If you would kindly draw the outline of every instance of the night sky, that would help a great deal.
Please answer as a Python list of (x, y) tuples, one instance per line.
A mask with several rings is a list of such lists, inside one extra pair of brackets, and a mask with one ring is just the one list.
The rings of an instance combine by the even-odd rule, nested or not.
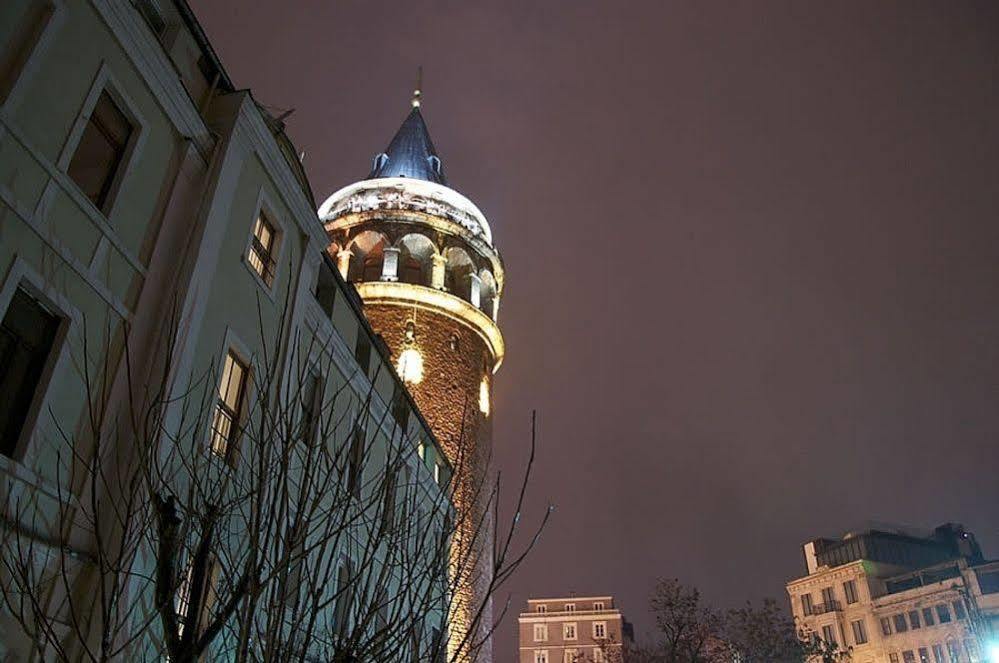
[[(784, 582), (803, 573), (801, 542), (882, 521), (926, 529), (950, 520), (965, 523), (994, 558), (999, 549), (999, 3), (976, 3), (361, 2), (197, 0), (194, 8), (234, 81), (272, 109), (297, 109), (287, 122), (307, 168), (318, 200), (364, 175), (406, 115), (417, 65), (424, 65), (424, 114), (453, 185), (487, 214), (509, 271), (500, 319), (509, 351), (496, 380), (495, 435), (498, 459), (510, 485), (527, 450), (530, 410), (539, 411), (540, 437), (527, 522), (551, 501), (557, 510), (537, 550), (510, 585), (515, 614), (528, 596), (612, 593), (642, 634), (650, 628), (645, 597), (657, 576), (677, 576), (722, 606), (771, 595), (785, 601)], [(497, 661), (508, 663), (516, 651), (514, 614), (496, 638)]]

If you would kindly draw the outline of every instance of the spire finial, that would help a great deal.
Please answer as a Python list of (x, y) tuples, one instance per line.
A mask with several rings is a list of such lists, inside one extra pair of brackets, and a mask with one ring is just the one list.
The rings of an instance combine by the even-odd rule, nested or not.
[(418, 66), (416, 86), (413, 93), (411, 104), (413, 108), (419, 108), (421, 104), (422, 72), (422, 66)]

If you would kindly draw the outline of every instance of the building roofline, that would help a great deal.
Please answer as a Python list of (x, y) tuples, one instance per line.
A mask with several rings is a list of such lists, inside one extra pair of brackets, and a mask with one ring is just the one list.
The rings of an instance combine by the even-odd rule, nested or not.
[(580, 596), (562, 597), (527, 599), (528, 604), (550, 601), (575, 601), (582, 600), (605, 599), (613, 600), (613, 596), (607, 595), (596, 595), (592, 596)]

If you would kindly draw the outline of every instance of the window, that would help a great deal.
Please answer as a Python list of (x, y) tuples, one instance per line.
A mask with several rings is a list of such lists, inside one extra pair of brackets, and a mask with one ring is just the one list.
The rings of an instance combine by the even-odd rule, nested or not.
[(334, 613), (334, 626), (338, 634), (346, 634), (348, 627), (353, 585), (351, 581), (353, 570), (349, 560), (341, 560), (337, 570), (337, 580)]
[(889, 654), (889, 659), (890, 663), (899, 663), (898, 653), (893, 652)]
[(864, 619), (852, 621), (851, 625), (855, 644), (859, 645), (867, 643), (868, 639)]
[(592, 659), (594, 663), (606, 663), (606, 658), (603, 650), (596, 646), (593, 650), (593, 654)]
[(230, 350), (226, 356), (219, 385), (217, 401), (213, 420), (211, 445), (212, 451), (223, 458), (230, 459), (237, 439), (244, 402), (249, 368)]
[(942, 645), (938, 644), (934, 644), (932, 647), (933, 655), (934, 659), (934, 663), (946, 663), (945, 661), (943, 649)]
[(576, 606), (574, 603), (570, 603), (565, 605), (565, 611), (568, 612), (575, 612), (576, 610)]
[[(536, 608), (536, 612), (541, 613), (547, 613), (547, 606), (542, 604), (543, 605), (537, 605)], [(421, 454), (421, 459), (422, 457), (422, 452)]]
[(196, 573), (193, 558), (187, 565), (177, 594), (174, 608), (177, 617), (178, 635), (183, 635), (185, 628), (191, 627), (198, 629), (201, 625), (202, 616), (208, 614), (215, 597), (214, 586), (218, 571), (218, 565), (215, 559), (210, 556), (205, 561), (201, 573)]
[(33, 297), (19, 287), (14, 293), (0, 327), (0, 437), (0, 453), (9, 457), (16, 457), (20, 438), (54, 344), (61, 319), (49, 311)]
[(801, 601), (803, 613), (806, 616), (811, 615), (813, 611), (813, 606), (812, 597), (810, 593), (801, 595)]
[(936, 606), (936, 611), (939, 623), (942, 624), (949, 623), (951, 620), (951, 616), (949, 608), (946, 604), (940, 604)]
[(563, 650), (563, 663), (577, 663), (578, 653), (576, 649), (572, 648)]
[(948, 642), (946, 645), (950, 660), (951, 663), (960, 663), (961, 657), (960, 650), (956, 642)]
[(596, 639), (601, 639), (606, 638), (606, 622), (601, 621), (599, 622), (593, 622), (593, 637)]
[(856, 586), (855, 581), (851, 580), (843, 583), (844, 596), (847, 604), (853, 604), (857, 602)]
[(569, 640), (574, 640), (577, 638), (576, 623), (565, 623), (563, 626), (563, 635), (564, 639)]
[(6, 36), (11, 38), (0, 53), (0, 104), (5, 102), (16, 84), (23, 70), (55, 12), (55, 8), (51, 2), (26, 2), (27, 7), (21, 9), (18, 16), (12, 16), (8, 14), (5, 18), (12, 29)]
[(913, 610), (908, 613), (909, 624), (911, 629), (914, 630), (921, 628), (920, 617), (918, 610)]
[(371, 343), (363, 327), (359, 326), (354, 355), (355, 359), (359, 366), (360, 372), (367, 376), (370, 367), (371, 347)]
[(67, 172), (69, 176), (98, 209), (105, 210), (115, 178), (124, 159), (127, 145), (135, 129), (105, 89), (100, 95), (92, 111), (69, 164)]
[(834, 644), (837, 642), (835, 635), (834, 630), (832, 625), (826, 625), (822, 627), (823, 640), (827, 643)]
[(320, 415), (323, 397), (323, 382), (320, 375), (309, 372), (300, 391), (301, 401), (301, 435), (303, 440), (308, 443), (314, 442)]
[(935, 623), (933, 612), (931, 608), (922, 608), (922, 616), (924, 625), (928, 627), (934, 625)]
[(601, 601), (597, 602), (593, 602), (593, 610), (596, 611), (601, 611), (605, 610), (605, 603)]
[(834, 601), (834, 595), (832, 587), (826, 587), (821, 590), (822, 598), (826, 611), (832, 608)]
[(360, 425), (356, 425), (352, 434), (347, 462), (347, 486), (348, 492), (356, 498), (360, 498), (361, 493), (365, 440), (365, 429)]
[(890, 619), (887, 617), (883, 617), (879, 619), (883, 636), (888, 636), (892, 634), (891, 625)]
[(911, 650), (907, 650), (902, 653), (903, 663), (915, 663), (916, 659), (914, 654)]
[(548, 653), (547, 650), (536, 650), (534, 653), (534, 663), (549, 663)]
[(547, 641), (548, 637), (548, 633), (547, 624), (535, 624), (533, 628), (534, 642), (540, 642)]
[(307, 526), (304, 520), (297, 517), (292, 518), (286, 536), (286, 543), (288, 559), (287, 566), (287, 576), (283, 594), (285, 605), (293, 611), (297, 608), (299, 602), (303, 568), (305, 561), (305, 537)]
[(433, 477), (436, 484), (440, 485), (441, 481), (441, 466), (439, 462), (435, 462), (433, 466)]
[(930, 663), (928, 648), (919, 648), (918, 652), (919, 662), (922, 663)]
[(952, 603), (954, 610), (955, 617), (959, 620), (964, 620), (966, 617), (965, 605), (964, 607), (963, 601), (959, 600)]
[[(421, 461), (425, 461), (426, 449), (424, 442), (421, 439), (418, 443), (417, 448), (418, 456)], [(541, 609), (546, 606), (538, 606), (538, 612), (543, 612), (546, 611)]]
[(903, 633), (908, 631), (908, 626), (906, 621), (906, 617), (904, 613), (900, 613), (893, 616), (893, 621), (894, 629), (895, 633)]
[(267, 218), (262, 211), (255, 221), (248, 251), (247, 260), (253, 270), (269, 288), (273, 283), (275, 268), (275, 253), (277, 234), (274, 226)]

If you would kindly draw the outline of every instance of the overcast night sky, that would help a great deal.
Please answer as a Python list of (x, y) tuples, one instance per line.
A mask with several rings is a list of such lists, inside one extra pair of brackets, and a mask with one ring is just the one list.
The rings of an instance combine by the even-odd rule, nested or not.
[(530, 410), (539, 411), (540, 439), (527, 521), (541, 515), (548, 500), (558, 509), (535, 552), (512, 582), (512, 613), (495, 641), (496, 660), (507, 663), (515, 653), (515, 616), (528, 596), (612, 593), (642, 635), (650, 626), (645, 600), (657, 576), (680, 577), (721, 607), (770, 595), (785, 601), (784, 582), (803, 573), (801, 542), (879, 521), (925, 528), (956, 520), (974, 531), (990, 557), (999, 551), (999, 3), (884, 2), (322, 2), (195, 0), (191, 2), (234, 82), (273, 109), (296, 109), (287, 125), (305, 160), (318, 203), (339, 187), (362, 178), (405, 117), (417, 65), (425, 67), (423, 111), (453, 187), (472, 198), (487, 215), (509, 272), (500, 317), (509, 352), (496, 381), (495, 440), (500, 468), (512, 476), (527, 452)]

